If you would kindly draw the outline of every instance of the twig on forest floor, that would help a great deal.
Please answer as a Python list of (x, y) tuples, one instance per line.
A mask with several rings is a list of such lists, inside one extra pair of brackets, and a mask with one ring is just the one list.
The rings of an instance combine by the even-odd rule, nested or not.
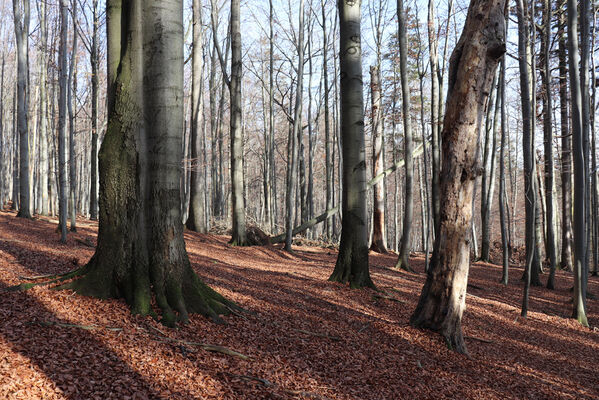
[(378, 299), (384, 299), (393, 301), (401, 303), (405, 303), (405, 301), (395, 298), (387, 294), (383, 295), (375, 294), (374, 293), (373, 298)]
[(247, 375), (240, 375), (228, 372), (225, 372), (227, 375), (238, 378), (248, 381), (255, 381), (261, 383), (265, 386), (270, 387), (275, 385), (271, 382), (265, 379), (253, 376)]
[(485, 289), (476, 285), (469, 283), (467, 284), (467, 288), (470, 288), (479, 290), (484, 291)]
[(227, 355), (234, 356), (240, 358), (244, 360), (251, 360), (252, 356), (248, 356), (233, 350), (225, 347), (211, 344), (198, 342), (191, 342), (166, 336), (166, 334), (157, 328), (150, 325), (146, 325), (150, 328), (160, 333), (160, 335), (152, 334), (160, 339), (159, 341), (167, 343), (170, 342), (178, 343), (190, 346), (197, 346), (201, 348), (206, 351), (213, 352), (218, 352)]
[(309, 331), (301, 329), (293, 329), (294, 331), (310, 335), (318, 337), (327, 338), (336, 341), (341, 341), (341, 338), (337, 336), (332, 336), (325, 334), (314, 332)]
[[(254, 376), (248, 375), (242, 375), (236, 374), (229, 372), (225, 372), (227, 375), (247, 381), (253, 381), (258, 382), (262, 384), (266, 387), (271, 387), (275, 389), (280, 386), (275, 383), (271, 382), (266, 379)], [(315, 393), (299, 390), (292, 390), (279, 387), (279, 389), (285, 393), (295, 396), (299, 396), (309, 398), (324, 400), (332, 400), (329, 398)]]
[(30, 323), (31, 325), (36, 324), (43, 326), (54, 326), (68, 328), (76, 328), (86, 330), (90, 330), (105, 329), (111, 331), (122, 331), (123, 329), (118, 327), (114, 327), (95, 325), (81, 325), (77, 324), (63, 323), (55, 321), (31, 321)]
[(487, 339), (471, 336), (464, 336), (465, 339), (469, 339), (479, 341), (485, 343), (494, 343), (494, 341)]
[(76, 238), (76, 240), (77, 242), (89, 247), (95, 248), (96, 247), (90, 239), (83, 240), (78, 238)]

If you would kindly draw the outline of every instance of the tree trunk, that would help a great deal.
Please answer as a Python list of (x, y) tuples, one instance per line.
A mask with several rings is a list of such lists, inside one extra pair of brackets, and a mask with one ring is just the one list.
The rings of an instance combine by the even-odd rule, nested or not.
[[(97, 176), (98, 168), (97, 162), (98, 152), (98, 100), (99, 96), (98, 91), (98, 27), (99, 23), (98, 12), (98, 0), (92, 0), (92, 15), (93, 21), (91, 51), (90, 52), (91, 76), (91, 150), (90, 158), (91, 162), (89, 204), (90, 220), (97, 220), (98, 216), (98, 194), (97, 190), (98, 174)], [(108, 81), (110, 86), (114, 85), (114, 77), (116, 73), (115, 54), (108, 53)], [(120, 23), (120, 17), (112, 13), (107, 10), (107, 29)], [(112, 45), (120, 46), (117, 42)], [(119, 47), (113, 51), (120, 51)], [(108, 19), (113, 17), (113, 20)]]
[(70, 63), (68, 80), (67, 101), (69, 121), (69, 187), (68, 204), (70, 223), (70, 231), (75, 232), (76, 228), (77, 200), (76, 196), (77, 192), (77, 179), (76, 175), (77, 169), (75, 150), (76, 116), (77, 82), (77, 48), (78, 42), (77, 23), (77, 1), (74, 1), (72, 7), (71, 14), (73, 21), (73, 33), (71, 57)]
[[(99, 153), (100, 179), (100, 222), (96, 252), (88, 264), (78, 273), (85, 275), (67, 286), (82, 294), (106, 298), (110, 297), (125, 298), (134, 313), (145, 315), (152, 313), (152, 298), (161, 311), (163, 324), (171, 326), (177, 321), (187, 321), (189, 312), (198, 312), (220, 322), (219, 314), (226, 314), (234, 305), (201, 282), (190, 266), (184, 243), (179, 184), (181, 172), (179, 166), (182, 160), (183, 86), (183, 58), (182, 3), (174, 0), (131, 1), (123, 4), (122, 11), (118, 0), (109, 0), (109, 13), (119, 13), (123, 27), (119, 42), (123, 47), (113, 93), (106, 136)], [(119, 35), (121, 30), (108, 29), (108, 35)]]
[(8, 164), (5, 159), (5, 150), (6, 148), (4, 140), (4, 95), (5, 61), (5, 55), (2, 51), (2, 60), (0, 74), (0, 211), (4, 211), (4, 206), (6, 198), (5, 187), (5, 171), (8, 171)]
[(230, 104), (231, 110), (230, 114), (231, 158), (232, 215), (232, 233), (231, 244), (242, 246), (247, 245), (245, 213), (243, 161), (244, 152), (243, 135), (241, 127), (241, 86), (242, 64), (241, 45), (240, 10), (240, 0), (231, 0), (231, 77), (229, 89), (230, 91)]
[(202, 7), (201, 0), (194, 0), (193, 5), (193, 36), (192, 59), (192, 85), (191, 108), (191, 157), (192, 161), (190, 189), (190, 201), (189, 214), (186, 223), (187, 228), (193, 231), (203, 233), (207, 232), (206, 220), (205, 215), (206, 211), (203, 199), (205, 188), (202, 178), (203, 165), (207, 162), (203, 157), (199, 158), (202, 154), (202, 149), (204, 130), (202, 85), (203, 69), (203, 56), (202, 52), (203, 38), (202, 15)]
[(441, 195), (440, 191), (441, 157), (441, 150), (440, 148), (442, 140), (439, 130), (441, 129), (439, 109), (438, 105), (439, 101), (439, 92), (437, 49), (437, 40), (434, 19), (434, 14), (435, 6), (433, 1), (429, 0), (428, 7), (428, 30), (431, 76), (431, 107), (432, 155), (432, 208), (434, 233), (436, 238), (439, 232), (440, 214), (440, 199)]
[[(323, 73), (324, 95), (324, 109), (325, 149), (325, 183), (326, 191), (325, 206), (327, 210), (333, 208), (332, 195), (332, 171), (334, 166), (331, 163), (331, 151), (330, 146), (331, 138), (330, 115), (330, 109), (329, 94), (330, 92), (328, 76), (328, 33), (326, 27), (327, 18), (326, 13), (325, 0), (321, 0), (323, 40)], [(328, 220), (325, 223), (325, 239), (330, 240), (332, 233), (332, 227)]]
[[(502, 248), (502, 275), (501, 282), (504, 286), (508, 284), (510, 249), (509, 236), (507, 224), (506, 202), (505, 173), (505, 148), (510, 145), (506, 127), (507, 122), (506, 117), (505, 90), (505, 86), (506, 65), (504, 56), (501, 62), (501, 67), (499, 79), (499, 101), (496, 106), (501, 108), (501, 138), (499, 164), (500, 170), (499, 205)], [(509, 20), (509, 18), (506, 18), (506, 31)]]
[(29, 44), (30, 6), (29, 0), (13, 0), (14, 28), (16, 38), (17, 66), (17, 130), (19, 138), (19, 210), (17, 216), (24, 218), (31, 218), (30, 201), (30, 172), (28, 119), (29, 97), (28, 77), (29, 73), (29, 57), (28, 50)]
[(505, 50), (505, 24), (506, 0), (473, 0), (470, 4), (463, 31), (451, 57), (450, 64), (446, 111), (443, 130), (443, 161), (440, 192), (442, 196), (441, 201), (439, 234), (436, 238), (431, 265), (417, 307), (410, 319), (412, 325), (437, 331), (444, 337), (449, 347), (461, 353), (467, 353), (461, 329), (461, 318), (465, 305), (469, 263), (469, 236), (472, 214), (472, 198), (474, 182), (480, 170), (478, 158), (478, 142), (480, 127), (496, 68)]
[(335, 268), (329, 280), (349, 284), (352, 288), (375, 287), (370, 277), (368, 262), (368, 238), (366, 197), (367, 193), (364, 126), (364, 113), (360, 18), (361, 0), (338, 0), (338, 7), (340, 22), (340, 75), (341, 125), (343, 168), (342, 212), (342, 226), (340, 248)]
[[(370, 68), (371, 83), (372, 123), (373, 153), (372, 161), (373, 165), (373, 176), (375, 177), (383, 171), (384, 165), (383, 136), (384, 135), (383, 128), (381, 92), (380, 71), (380, 67), (377, 65)], [(385, 219), (385, 206), (384, 202), (385, 196), (385, 191), (384, 180), (374, 185), (372, 238), (370, 250), (380, 253), (387, 253)]]
[(577, 2), (573, 0), (568, 0), (568, 53), (571, 102), (572, 149), (574, 168), (574, 215), (573, 222), (574, 244), (574, 276), (573, 309), (572, 317), (576, 319), (584, 326), (589, 326), (586, 314), (586, 300), (584, 290), (584, 280), (587, 239), (586, 234), (586, 196), (586, 175), (585, 170), (589, 167), (585, 165), (584, 148), (584, 142), (582, 115), (582, 100), (580, 76), (578, 68), (579, 64), (579, 52), (577, 27), (578, 21)]
[(404, 149), (405, 171), (405, 180), (404, 217), (402, 229), (402, 234), (399, 255), (395, 267), (406, 270), (411, 271), (409, 259), (409, 255), (411, 248), (411, 231), (413, 219), (413, 176), (414, 170), (412, 156), (412, 136), (410, 106), (410, 94), (407, 65), (407, 55), (408, 44), (406, 22), (406, 18), (403, 0), (397, 0), (398, 20), (398, 30), (400, 61), (400, 75), (402, 95), (402, 108), (404, 131)]
[(555, 224), (554, 209), (554, 169), (553, 146), (553, 127), (552, 114), (553, 110), (551, 92), (550, 46), (551, 36), (551, 4), (549, 0), (544, 0), (544, 33), (542, 37), (543, 63), (542, 74), (544, 90), (543, 97), (543, 110), (544, 144), (545, 172), (546, 224), (546, 253), (549, 259), (550, 265), (550, 273), (547, 284), (548, 289), (554, 289), (554, 284), (555, 270), (557, 266), (557, 242), (554, 228)]
[(563, 0), (560, 5), (558, 31), (559, 45), (558, 53), (559, 61), (559, 82), (560, 104), (560, 122), (561, 148), (562, 217), (562, 245), (560, 267), (569, 271), (573, 271), (572, 258), (573, 235), (572, 228), (572, 163), (571, 140), (568, 110), (569, 106), (568, 91), (568, 74), (566, 42), (565, 30), (566, 24), (566, 11), (564, 8), (567, 0)]
[(66, 0), (60, 0), (60, 27), (59, 64), (59, 87), (58, 146), (59, 172), (59, 227), (61, 234), (61, 242), (66, 244), (67, 234), (67, 201), (68, 197), (67, 186), (67, 171), (66, 148), (66, 124), (68, 80), (67, 57), (68, 25), (68, 10)]
[(40, 35), (41, 47), (38, 55), (40, 88), (40, 98), (39, 102), (40, 112), (40, 125), (39, 130), (40, 134), (39, 177), (39, 194), (41, 202), (41, 215), (47, 216), (49, 213), (49, 200), (48, 181), (49, 165), (48, 146), (49, 138), (47, 126), (47, 73), (46, 56), (48, 35), (47, 28), (46, 2), (39, 2)]
[(498, 93), (496, 89), (496, 78), (494, 78), (487, 108), (485, 123), (485, 142), (484, 146), (481, 185), (481, 248), (480, 261), (490, 262), (489, 254), (490, 252), (490, 230), (491, 200), (491, 193), (493, 185), (492, 177), (494, 166), (494, 160), (496, 152), (496, 133), (495, 131), (497, 114), (492, 111), (497, 110), (494, 100), (494, 94)]

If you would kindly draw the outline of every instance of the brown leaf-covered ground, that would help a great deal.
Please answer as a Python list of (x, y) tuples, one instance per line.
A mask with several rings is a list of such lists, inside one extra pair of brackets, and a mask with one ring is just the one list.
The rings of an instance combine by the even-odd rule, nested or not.
[[(508, 399), (599, 399), (599, 331), (581, 327), (569, 317), (571, 275), (558, 271), (556, 291), (532, 288), (529, 319), (519, 317), (522, 286), (519, 279), (523, 270), (512, 267), (509, 287), (498, 284), (502, 270), (496, 265), (475, 264), (471, 270), (469, 294), (463, 324), (471, 359), (448, 350), (439, 335), (410, 327), (408, 322), (424, 280), (422, 257), (412, 258), (417, 275), (393, 270), (395, 255), (370, 255), (373, 280), (382, 292), (353, 289), (326, 281), (336, 258), (335, 250), (300, 246), (292, 256), (275, 247), (230, 248), (226, 237), (186, 233), (187, 246), (194, 267), (203, 280), (254, 314), (226, 316), (227, 325), (215, 325), (199, 315), (192, 316), (190, 324), (171, 331), (150, 318), (131, 315), (123, 301), (92, 299), (40, 286), (25, 292), (3, 292), (0, 296), (0, 398), (38, 399), (263, 399)], [(83, 242), (95, 242), (96, 224), (82, 220), (78, 232), (70, 235), (67, 245), (59, 245), (55, 221), (16, 219), (12, 213), (0, 212), (0, 288), (22, 283), (22, 277), (65, 272), (88, 261), (94, 250)], [(189, 342), (219, 345), (251, 357), (247, 360), (218, 352), (210, 352)], [(588, 300), (590, 326), (599, 326), (599, 300)], [(599, 295), (599, 280), (592, 276), (589, 291)]]

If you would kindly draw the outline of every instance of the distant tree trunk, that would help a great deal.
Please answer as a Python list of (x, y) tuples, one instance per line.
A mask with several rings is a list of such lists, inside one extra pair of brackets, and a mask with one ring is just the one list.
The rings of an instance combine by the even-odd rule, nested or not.
[[(5, 151), (6, 147), (4, 141), (4, 95), (5, 61), (5, 55), (2, 51), (2, 60), (0, 74), (0, 211), (3, 211), (6, 198), (5, 187), (5, 171), (8, 171), (8, 163), (5, 159)], [(9, 156), (9, 153), (6, 155)]]
[(494, 100), (494, 94), (497, 93), (496, 86), (496, 78), (494, 78), (491, 92), (489, 98), (485, 122), (485, 141), (483, 155), (483, 160), (481, 184), (481, 248), (480, 261), (490, 262), (489, 252), (490, 253), (490, 221), (492, 198), (491, 192), (493, 187), (493, 182), (492, 178), (494, 167), (494, 160), (496, 152), (496, 133), (495, 131), (497, 115), (492, 112), (497, 109)]
[[(330, 109), (329, 94), (330, 92), (328, 76), (328, 33), (326, 27), (327, 18), (326, 13), (325, 0), (321, 0), (322, 21), (323, 39), (323, 73), (324, 95), (324, 118), (325, 140), (325, 179), (326, 193), (325, 206), (327, 210), (333, 208), (332, 195), (332, 176), (333, 166), (331, 162), (331, 151), (330, 146), (331, 138), (330, 115)], [(328, 220), (325, 223), (325, 237), (327, 240), (331, 238), (332, 234), (332, 227)]]
[(60, 26), (59, 63), (59, 102), (58, 107), (59, 111), (58, 124), (58, 148), (59, 170), (59, 227), (61, 234), (61, 242), (66, 244), (67, 234), (67, 199), (68, 195), (67, 188), (67, 171), (66, 148), (66, 124), (67, 102), (68, 80), (67, 57), (68, 27), (68, 10), (66, 0), (60, 0)]
[(293, 119), (292, 125), (288, 140), (288, 160), (287, 177), (286, 200), (286, 231), (285, 250), (292, 251), (292, 242), (294, 222), (295, 215), (294, 211), (295, 206), (296, 169), (298, 154), (298, 150), (296, 144), (302, 133), (302, 109), (303, 79), (304, 49), (304, 0), (300, 0), (299, 11), (298, 41), (297, 46), (298, 58), (297, 71), (297, 84), (295, 92), (295, 99)]
[(205, 215), (206, 211), (204, 203), (204, 193), (206, 189), (202, 177), (203, 166), (206, 162), (202, 153), (202, 149), (204, 130), (202, 84), (203, 70), (203, 58), (202, 49), (203, 41), (202, 8), (201, 0), (193, 0), (193, 36), (192, 59), (192, 85), (191, 108), (191, 154), (192, 162), (190, 192), (190, 201), (189, 214), (186, 223), (187, 228), (193, 231), (203, 233), (207, 232), (206, 220)]
[(39, 102), (40, 112), (40, 124), (39, 128), (40, 132), (39, 179), (39, 194), (41, 202), (41, 215), (47, 216), (49, 213), (49, 196), (48, 183), (49, 161), (48, 146), (49, 138), (47, 126), (47, 74), (46, 55), (48, 38), (46, 2), (41, 1), (39, 4), (38, 14), (39, 12), (41, 48), (38, 55), (40, 88), (40, 98)]
[(30, 172), (28, 119), (29, 97), (29, 87), (28, 83), (29, 67), (29, 56), (28, 52), (29, 42), (30, 8), (29, 0), (13, 0), (14, 28), (16, 38), (17, 68), (17, 130), (19, 137), (19, 210), (17, 216), (24, 218), (31, 218), (30, 201)]
[(13, 150), (12, 155), (13, 159), (12, 166), (12, 201), (11, 210), (18, 210), (19, 206), (19, 146), (20, 138), (18, 130), (17, 113), (17, 92), (18, 84), (16, 84), (13, 93), (13, 104), (12, 108), (13, 114), (13, 122), (12, 127), (13, 132), (12, 148)]
[(548, 256), (550, 264), (550, 273), (547, 284), (548, 289), (554, 289), (554, 284), (555, 270), (557, 266), (557, 244), (555, 232), (554, 201), (554, 170), (553, 147), (553, 127), (552, 114), (553, 110), (551, 94), (550, 44), (551, 38), (551, 2), (548, 0), (544, 0), (543, 15), (544, 13), (544, 33), (542, 37), (543, 63), (542, 73), (544, 90), (543, 97), (543, 106), (544, 143), (545, 173), (546, 221), (546, 252)]
[[(89, 205), (90, 217), (91, 220), (97, 220), (98, 216), (98, 194), (97, 190), (98, 174), (98, 167), (97, 163), (98, 151), (98, 103), (99, 99), (98, 76), (98, 27), (99, 23), (98, 10), (98, 0), (92, 0), (92, 17), (93, 21), (90, 57), (91, 73), (91, 152), (90, 157), (91, 161)], [(116, 71), (115, 59), (114, 54), (108, 53), (108, 63), (109, 67), (108, 74), (109, 87), (114, 84), (114, 78)], [(120, 19), (112, 13), (107, 12), (107, 25), (120, 23)], [(117, 18), (112, 21), (109, 18)]]
[(76, 228), (77, 200), (76, 198), (77, 190), (77, 179), (76, 175), (77, 169), (75, 150), (76, 116), (77, 82), (77, 47), (78, 43), (77, 22), (77, 1), (73, 1), (71, 13), (73, 21), (73, 31), (72, 48), (67, 87), (67, 101), (69, 121), (69, 185), (68, 206), (70, 221), (70, 231), (75, 232)]
[(438, 88), (439, 84), (438, 77), (437, 40), (434, 20), (435, 16), (434, 12), (435, 6), (433, 1), (429, 0), (428, 7), (428, 27), (429, 47), (431, 74), (431, 113), (432, 147), (432, 209), (435, 237), (439, 234), (440, 214), (440, 182), (439, 180), (441, 172), (441, 145), (442, 139), (439, 132), (441, 128), (439, 109), (438, 105), (439, 101), (439, 93)]
[(412, 156), (412, 139), (410, 105), (410, 94), (407, 65), (407, 55), (408, 44), (407, 40), (406, 18), (403, 0), (398, 0), (397, 3), (399, 48), (400, 58), (400, 74), (402, 94), (402, 108), (404, 131), (404, 149), (405, 171), (405, 200), (403, 227), (399, 255), (395, 268), (399, 268), (411, 271), (409, 259), (409, 255), (411, 248), (411, 232), (413, 217), (413, 174), (414, 170)]
[(523, 127), (522, 141), (523, 145), (525, 206), (526, 265), (524, 275), (525, 285), (523, 299), (522, 316), (526, 316), (528, 305), (528, 293), (531, 279), (531, 272), (534, 268), (534, 262), (536, 250), (535, 236), (535, 216), (537, 201), (537, 194), (535, 182), (535, 168), (533, 142), (532, 115), (530, 73), (530, 46), (528, 17), (522, 0), (517, 0), (518, 30), (518, 46), (520, 79)]
[(240, 0), (231, 0), (231, 76), (229, 89), (230, 91), (230, 110), (231, 162), (232, 212), (232, 233), (231, 244), (242, 246), (247, 245), (245, 213), (243, 161), (244, 154), (243, 133), (241, 129), (241, 88), (242, 66), (241, 41), (240, 18)]
[(585, 170), (589, 167), (585, 164), (584, 145), (581, 84), (578, 66), (579, 66), (578, 21), (577, 2), (573, 0), (568, 0), (568, 53), (571, 102), (572, 150), (574, 166), (574, 215), (573, 222), (574, 244), (574, 276), (573, 309), (572, 317), (576, 319), (584, 326), (589, 326), (586, 314), (586, 296), (584, 292), (584, 280), (587, 239), (586, 234), (586, 196), (586, 175)]
[(368, 256), (368, 237), (366, 199), (367, 193), (364, 126), (364, 114), (360, 18), (361, 0), (338, 0), (338, 7), (340, 22), (340, 72), (341, 124), (343, 163), (342, 222), (341, 240), (335, 269), (328, 280), (344, 283), (349, 283), (351, 287), (374, 287), (369, 271)]
[(449, 347), (461, 353), (467, 353), (461, 329), (461, 319), (465, 304), (469, 262), (469, 244), (468, 237), (471, 227), (473, 186), (480, 169), (477, 153), (479, 131), (496, 68), (505, 50), (505, 24), (506, 0), (471, 0), (463, 31), (450, 60), (447, 102), (443, 131), (443, 161), (440, 192), (442, 196), (439, 233), (436, 237), (431, 265), (416, 309), (410, 319), (412, 325), (437, 331), (444, 337)]
[[(508, 285), (510, 249), (509, 236), (507, 224), (506, 202), (505, 173), (505, 148), (510, 145), (506, 127), (507, 122), (506, 117), (505, 90), (505, 85), (506, 65), (504, 56), (501, 62), (501, 67), (499, 79), (499, 85), (500, 103), (496, 105), (501, 107), (501, 139), (499, 165), (500, 170), (499, 204), (502, 247), (502, 273), (501, 284)], [(509, 19), (510, 18), (506, 18), (506, 31)]]
[[(373, 177), (379, 175), (384, 169), (383, 125), (382, 110), (381, 91), (380, 72), (379, 65), (370, 67), (371, 84), (372, 126), (373, 148), (373, 155), (372, 159), (373, 165)], [(373, 192), (373, 213), (372, 238), (370, 250), (380, 253), (387, 253), (385, 219), (385, 189), (384, 182), (382, 181), (374, 185)]]
[(562, 212), (562, 245), (560, 267), (569, 271), (573, 271), (572, 260), (573, 233), (572, 230), (572, 163), (571, 140), (568, 110), (569, 105), (568, 92), (568, 74), (566, 42), (565, 30), (566, 22), (566, 11), (564, 8), (566, 0), (559, 2), (560, 7), (558, 29), (559, 47), (558, 51), (559, 65), (560, 118), (561, 154)]
[(269, 165), (272, 184), (270, 188), (271, 222), (270, 221), (271, 231), (274, 231), (276, 225), (278, 213), (277, 210), (276, 170), (275, 161), (275, 124), (274, 101), (274, 13), (273, 0), (269, 0), (269, 70), (269, 138), (270, 142), (269, 153)]

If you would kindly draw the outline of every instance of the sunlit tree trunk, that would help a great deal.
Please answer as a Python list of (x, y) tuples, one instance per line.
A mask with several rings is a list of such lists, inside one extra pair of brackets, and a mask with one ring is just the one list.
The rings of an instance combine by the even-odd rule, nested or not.
[(67, 234), (67, 202), (68, 198), (67, 179), (66, 140), (67, 97), (68, 85), (67, 52), (68, 30), (68, 10), (66, 0), (60, 0), (60, 26), (59, 63), (59, 77), (58, 81), (59, 85), (58, 122), (58, 146), (59, 188), (58, 192), (59, 204), (59, 228), (61, 232), (61, 242), (66, 244)]
[(204, 130), (202, 85), (203, 69), (203, 56), (202, 51), (203, 41), (202, 8), (201, 0), (194, 0), (193, 5), (193, 36), (192, 59), (192, 85), (191, 108), (191, 155), (192, 163), (190, 189), (190, 201), (189, 214), (186, 223), (187, 228), (196, 232), (205, 233), (207, 230), (205, 213), (204, 194), (206, 187), (202, 178), (203, 165), (207, 162), (202, 153)]
[(398, 20), (398, 31), (400, 62), (400, 73), (402, 96), (402, 107), (404, 134), (405, 185), (404, 210), (403, 228), (398, 259), (394, 268), (399, 268), (407, 270), (411, 270), (409, 259), (409, 255), (411, 248), (411, 231), (413, 219), (413, 176), (414, 170), (412, 156), (412, 136), (410, 106), (410, 94), (407, 65), (407, 53), (408, 45), (406, 23), (406, 15), (403, 0), (397, 0)]
[(568, 47), (569, 73), (571, 100), (572, 149), (574, 173), (574, 215), (573, 222), (574, 244), (574, 276), (573, 309), (572, 317), (576, 319), (584, 326), (588, 326), (586, 311), (586, 297), (584, 292), (585, 266), (587, 240), (586, 233), (586, 175), (585, 170), (589, 167), (585, 164), (583, 122), (581, 84), (579, 70), (578, 21), (577, 1), (573, 0), (568, 0)]
[[(370, 67), (371, 87), (372, 125), (373, 147), (373, 155), (372, 159), (373, 167), (373, 177), (375, 177), (383, 171), (384, 167), (383, 126), (381, 92), (380, 72), (379, 65)], [(373, 217), (371, 250), (380, 253), (387, 253), (385, 221), (385, 190), (384, 181), (380, 181), (373, 186)]]
[(30, 201), (30, 183), (29, 134), (28, 120), (29, 96), (29, 53), (28, 49), (29, 45), (30, 5), (29, 0), (13, 0), (14, 29), (16, 38), (17, 84), (17, 90), (16, 94), (17, 98), (17, 130), (19, 138), (19, 182), (18, 217), (31, 218)]
[(461, 329), (461, 319), (465, 304), (469, 265), (469, 242), (468, 237), (471, 227), (473, 186), (480, 169), (477, 155), (479, 132), (492, 82), (498, 64), (505, 51), (505, 24), (506, 0), (473, 0), (470, 4), (463, 31), (451, 57), (446, 108), (443, 129), (443, 161), (440, 192), (442, 196), (441, 201), (439, 233), (436, 238), (431, 265), (416, 309), (410, 319), (412, 325), (437, 331), (444, 337), (449, 347), (463, 353), (467, 352)]

